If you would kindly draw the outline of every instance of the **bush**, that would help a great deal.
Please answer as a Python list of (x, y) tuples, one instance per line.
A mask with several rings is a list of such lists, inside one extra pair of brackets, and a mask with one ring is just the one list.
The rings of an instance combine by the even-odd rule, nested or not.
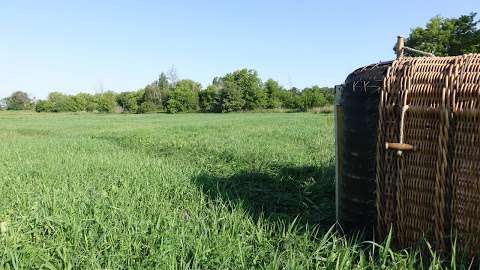
[(97, 103), (97, 107), (96, 109), (100, 112), (110, 113), (115, 111), (116, 104), (116, 98), (114, 93), (112, 92), (108, 92), (104, 93), (95, 95)]
[(139, 107), (138, 105), (140, 98), (138, 94), (138, 92), (123, 92), (118, 95), (117, 96), (117, 101), (118, 105), (122, 107), (123, 111), (129, 112), (132, 113), (137, 113)]
[(87, 103), (86, 107), (86, 111), (89, 112), (93, 112), (97, 110), (97, 104), (95, 102), (91, 101)]
[(48, 101), (51, 105), (50, 110), (52, 112), (74, 112), (80, 110), (72, 96), (70, 96), (63, 94), (59, 92), (51, 92), (48, 97)]
[(156, 111), (156, 107), (154, 103), (150, 101), (145, 101), (147, 102), (143, 102), (139, 107), (137, 111), (139, 113), (147, 113)]
[(84, 93), (79, 93), (76, 95), (71, 97), (76, 105), (76, 109), (79, 111), (86, 111), (89, 101), (93, 98), (91, 95)]
[(324, 107), (324, 106), (333, 104), (334, 100), (334, 90), (331, 88), (321, 88), (317, 86), (314, 86), (310, 88), (305, 88), (302, 93), (303, 104), (303, 108), (305, 111), (312, 108), (317, 107)]
[(38, 112), (51, 112), (53, 107), (51, 103), (49, 101), (43, 100), (38, 100), (35, 105), (35, 111)]
[(205, 90), (200, 92), (199, 95), (199, 106), (201, 111), (204, 112), (218, 112), (221, 110), (220, 107), (220, 94), (217, 86), (213, 85), (209, 85)]
[(301, 94), (298, 89), (294, 88), (291, 89), (286, 91), (283, 91), (280, 95), (281, 102), (283, 107), (288, 109), (299, 110), (302, 108), (302, 99)]

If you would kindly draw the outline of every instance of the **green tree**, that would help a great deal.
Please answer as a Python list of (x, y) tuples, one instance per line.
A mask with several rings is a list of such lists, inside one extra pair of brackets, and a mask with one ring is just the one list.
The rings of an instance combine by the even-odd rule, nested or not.
[(87, 110), (87, 106), (92, 97), (90, 94), (84, 93), (78, 93), (72, 97), (76, 105), (78, 111), (85, 111)]
[(157, 79), (156, 83), (157, 87), (161, 90), (168, 90), (169, 86), (170, 87), (167, 75), (163, 72), (159, 75), (158, 81)]
[(52, 112), (52, 108), (53, 108), (52, 104), (50, 102), (46, 100), (38, 100), (35, 105), (35, 111), (38, 112)]
[(155, 84), (157, 83), (153, 83), (145, 87), (144, 97), (144, 101), (149, 101), (153, 103), (158, 106), (161, 106), (162, 104), (162, 94), (160, 88)]
[(96, 109), (100, 112), (110, 113), (115, 111), (115, 108), (117, 104), (116, 102), (116, 98), (115, 93), (109, 91), (104, 93), (98, 94), (95, 95), (96, 105)]
[(294, 87), (290, 89), (285, 91), (282, 91), (280, 96), (283, 107), (289, 109), (298, 110), (302, 109), (303, 105), (303, 103), (301, 93), (297, 88)]
[(122, 107), (123, 111), (133, 113), (137, 113), (139, 106), (140, 100), (141, 100), (139, 92), (123, 92), (117, 95), (117, 101), (118, 105)]
[(265, 93), (266, 91), (267, 101), (266, 108), (272, 109), (276, 108), (280, 108), (282, 105), (281, 97), (281, 92), (283, 91), (282, 87), (278, 84), (278, 82), (272, 79), (270, 79), (265, 82)]
[(167, 104), (167, 112), (171, 113), (182, 112), (190, 112), (198, 110), (199, 104), (199, 93), (201, 89), (201, 85), (198, 83), (191, 80), (181, 80), (176, 83), (174, 90), (169, 93)]
[(27, 110), (31, 109), (32, 105), (32, 100), (28, 95), (26, 92), (18, 91), (14, 92), (10, 96), (5, 99), (6, 106), (8, 110)]
[(50, 92), (48, 96), (48, 101), (51, 107), (50, 107), (52, 112), (74, 112), (79, 110), (77, 104), (72, 96), (69, 96), (59, 92)]
[(229, 112), (240, 111), (244, 107), (245, 103), (242, 92), (239, 86), (235, 82), (229, 81), (224, 82), (224, 87), (220, 91), (220, 108), (221, 112)]
[(326, 105), (327, 105), (327, 101), (325, 93), (325, 88), (321, 88), (317, 86), (311, 86), (313, 87), (305, 88), (302, 92), (303, 102), (303, 109), (305, 110), (310, 109), (316, 107), (322, 107)]
[(161, 97), (161, 101), (163, 108), (167, 108), (166, 107), (168, 99), (168, 96), (171, 86), (168, 79), (167, 75), (163, 72), (159, 75), (159, 77), (156, 83), (157, 87), (160, 91)]
[(413, 48), (432, 53), (438, 56), (455, 55), (459, 55), (467, 53), (473, 53), (480, 52), (480, 29), (477, 27), (478, 21), (475, 21), (476, 13), (472, 13), (469, 15), (464, 15), (457, 18), (445, 18), (438, 16), (434, 17), (426, 24), (425, 28), (419, 27), (412, 29), (410, 34), (406, 41), (405, 45)]
[(257, 72), (254, 70), (245, 69), (241, 69), (228, 74), (223, 77), (223, 81), (225, 85), (225, 89), (229, 92), (235, 93), (236, 91), (240, 91), (242, 95), (243, 102), (235, 102), (236, 104), (243, 103), (242, 109), (247, 110), (253, 110), (263, 108), (265, 108), (267, 101), (267, 97), (263, 89), (262, 84)]
[(210, 85), (204, 90), (199, 93), (199, 106), (202, 112), (217, 112), (221, 111), (220, 103), (221, 104), (220, 98), (220, 94), (221, 88), (214, 84), (213, 84), (211, 85)]

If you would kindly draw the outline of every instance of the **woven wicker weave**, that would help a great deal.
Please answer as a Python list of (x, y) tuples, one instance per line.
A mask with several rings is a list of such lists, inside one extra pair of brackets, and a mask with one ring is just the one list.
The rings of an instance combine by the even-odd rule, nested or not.
[[(398, 247), (412, 246), (425, 236), (440, 250), (445, 250), (452, 232), (456, 233), (462, 246), (470, 246), (472, 251), (480, 249), (480, 55), (472, 54), (455, 57), (438, 57), (400, 58), (393, 62), (385, 78), (380, 100), (377, 145), (377, 199), (378, 235), (383, 238), (392, 228)], [(396, 151), (385, 147), (386, 143), (399, 143), (413, 145), (414, 151)]]

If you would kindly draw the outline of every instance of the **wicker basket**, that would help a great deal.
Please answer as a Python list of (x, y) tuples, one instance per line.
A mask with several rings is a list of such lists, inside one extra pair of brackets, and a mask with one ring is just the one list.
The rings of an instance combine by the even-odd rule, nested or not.
[(450, 240), (457, 237), (461, 247), (468, 247), (472, 254), (480, 249), (480, 53), (453, 57), (402, 57), (393, 62), (384, 79), (380, 100), (377, 145), (377, 190), (376, 194), (377, 220), (377, 230), (380, 237), (384, 237), (392, 228), (398, 247), (411, 246), (424, 237), (433, 242), (438, 250), (445, 251), (450, 245)]

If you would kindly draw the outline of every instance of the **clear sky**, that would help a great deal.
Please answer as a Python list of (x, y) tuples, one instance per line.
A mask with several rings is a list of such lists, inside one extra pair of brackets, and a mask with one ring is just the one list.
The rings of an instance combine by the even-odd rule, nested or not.
[(425, 25), (429, 18), (438, 15), (449, 17), (480, 11), (480, 0), (458, 0), (348, 1), (344, 0), (328, 1), (284, 1), (278, 0), (206, 1), (126, 1), (116, 0), (76, 1), (0, 0), (0, 96), (5, 96), (16, 90), (23, 90), (41, 99), (54, 90), (66, 93), (75, 93), (81, 91), (93, 93), (101, 89), (119, 91), (137, 90), (155, 79), (160, 72), (175, 66), (180, 78), (189, 78), (201, 82), (204, 87), (211, 82), (212, 78), (243, 67), (256, 69), (264, 80), (274, 78), (287, 87), (296, 86), (301, 88), (312, 85), (331, 86), (342, 82), (350, 71), (360, 66), (394, 58), (392, 48), (398, 34), (407, 35), (412, 27)]

